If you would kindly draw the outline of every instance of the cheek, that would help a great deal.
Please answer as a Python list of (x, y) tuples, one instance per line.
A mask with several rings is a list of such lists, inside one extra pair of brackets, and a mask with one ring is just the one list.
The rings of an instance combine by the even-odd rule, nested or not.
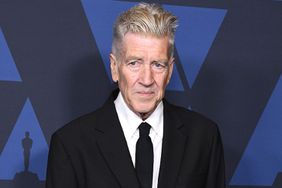
[(137, 77), (136, 75), (129, 72), (124, 71), (120, 71), (119, 76), (120, 74), (119, 85), (121, 87), (123, 87), (119, 89), (127, 90), (126, 91), (133, 87), (135, 82), (133, 81), (135, 81)]
[(166, 80), (168, 79), (167, 74), (165, 75), (163, 75), (158, 78), (157, 78), (156, 82), (158, 91), (158, 93), (157, 97), (160, 99), (164, 97), (164, 95), (167, 84), (168, 81)]
[(164, 92), (165, 89), (168, 83), (168, 74), (164, 75), (159, 75), (159, 76), (155, 78), (155, 80), (159, 90), (159, 92)]

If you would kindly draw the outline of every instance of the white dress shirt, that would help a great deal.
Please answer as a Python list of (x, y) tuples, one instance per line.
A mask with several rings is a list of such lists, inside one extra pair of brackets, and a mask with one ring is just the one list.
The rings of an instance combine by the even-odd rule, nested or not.
[(139, 137), (139, 132), (138, 127), (142, 122), (146, 122), (151, 125), (151, 127), (149, 135), (151, 139), (153, 146), (154, 153), (153, 172), (153, 177), (152, 188), (157, 188), (160, 165), (162, 148), (163, 128), (163, 104), (161, 101), (153, 113), (144, 121), (137, 115), (129, 109), (122, 96), (120, 92), (119, 94), (115, 101), (114, 101), (119, 120), (126, 140), (133, 164), (135, 167), (135, 159), (136, 143)]

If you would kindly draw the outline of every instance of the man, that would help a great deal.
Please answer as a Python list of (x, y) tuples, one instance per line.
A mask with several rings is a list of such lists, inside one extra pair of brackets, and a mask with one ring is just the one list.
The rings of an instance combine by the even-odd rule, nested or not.
[(108, 101), (98, 110), (75, 120), (56, 132), (52, 137), (49, 156), (46, 185), (47, 188), (162, 188), (225, 188), (223, 152), (219, 133), (217, 127), (213, 122), (202, 116), (186, 109), (169, 104), (164, 98), (164, 93), (172, 73), (174, 62), (173, 54), (174, 46), (174, 35), (177, 25), (177, 18), (157, 5), (141, 3), (120, 15), (114, 26), (112, 51), (110, 58), (112, 78), (118, 85), (119, 90), (114, 92)]

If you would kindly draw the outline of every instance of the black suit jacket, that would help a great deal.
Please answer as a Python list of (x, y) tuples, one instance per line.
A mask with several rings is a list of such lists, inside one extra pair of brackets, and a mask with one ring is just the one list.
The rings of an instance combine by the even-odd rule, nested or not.
[[(113, 103), (114, 99), (113, 97), (105, 103), (103, 107), (94, 112), (77, 119), (60, 129), (52, 136), (50, 147), (47, 171), (46, 188), (138, 188), (139, 186), (135, 171), (121, 126)], [(172, 105), (164, 100), (164, 130), (161, 163), (158, 184), (158, 188), (221, 188), (225, 187), (225, 182), (223, 152), (220, 136), (216, 124), (204, 117), (196, 113), (183, 108)]]

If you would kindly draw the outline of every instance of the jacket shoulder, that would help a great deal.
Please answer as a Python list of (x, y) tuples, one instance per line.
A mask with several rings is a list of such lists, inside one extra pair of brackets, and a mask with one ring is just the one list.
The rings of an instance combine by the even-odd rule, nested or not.
[(218, 132), (218, 125), (212, 120), (198, 112), (179, 106), (173, 105), (174, 104), (169, 104), (169, 108), (172, 114), (174, 114), (174, 118), (178, 119), (182, 124), (183, 125), (182, 129), (186, 132), (205, 132), (207, 133)]
[(80, 137), (85, 135), (89, 135), (89, 134), (95, 127), (100, 120), (101, 117), (103, 117), (103, 113), (105, 115), (103, 108), (103, 107), (92, 112), (81, 116), (71, 121), (60, 128), (56, 131), (55, 131), (54, 135), (58, 135), (58, 136), (63, 138), (66, 139), (68, 138), (73, 139), (79, 136)]

